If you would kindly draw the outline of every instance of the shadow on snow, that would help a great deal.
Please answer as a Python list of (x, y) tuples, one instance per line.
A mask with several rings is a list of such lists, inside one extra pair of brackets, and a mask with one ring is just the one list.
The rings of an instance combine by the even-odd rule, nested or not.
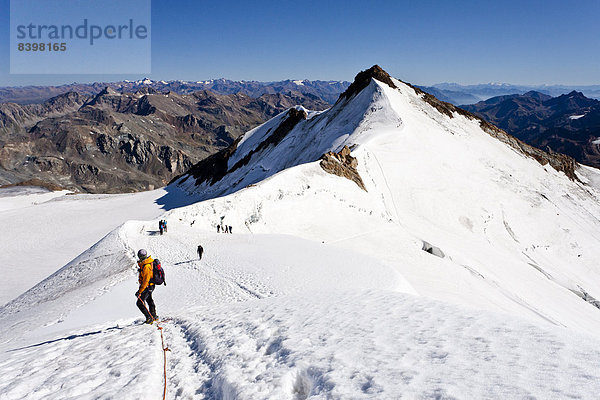
[(31, 345), (13, 349), (7, 351), (12, 352), (21, 350), (26, 349), (33, 348), (61, 341), (71, 340), (83, 337), (91, 336), (104, 333), (113, 330), (120, 330), (125, 327), (119, 326), (115, 326), (100, 330), (85, 333), (72, 335), (65, 337), (55, 339), (46, 341)]

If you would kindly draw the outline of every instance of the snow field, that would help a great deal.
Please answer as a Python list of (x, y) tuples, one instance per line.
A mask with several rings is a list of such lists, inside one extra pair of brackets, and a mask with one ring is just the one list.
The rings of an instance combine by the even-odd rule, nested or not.
[(10, 350), (0, 362), (0, 369), (3, 373), (3, 378), (0, 382), (0, 398), (8, 400), (17, 399), (82, 399), (113, 398), (140, 399), (147, 398), (148, 393), (162, 392), (162, 356), (159, 333), (152, 327), (121, 323), (111, 326), (91, 326), (86, 330), (76, 331), (66, 336)]
[[(57, 334), (118, 318), (131, 318), (139, 316), (133, 294), (137, 288), (137, 269), (134, 256), (138, 248), (146, 248), (151, 256), (160, 259), (165, 270), (167, 285), (158, 287), (154, 294), (159, 315), (166, 315), (196, 305), (228, 303), (302, 292), (306, 290), (326, 290), (331, 287), (342, 288), (381, 288), (415, 293), (396, 271), (375, 259), (351, 250), (341, 250), (320, 243), (286, 235), (236, 235), (208, 233), (173, 219), (169, 221), (169, 233), (161, 236), (153, 233), (152, 229), (158, 221), (144, 222), (131, 221), (112, 233), (53, 275), (0, 310), (0, 330), (5, 348), (52, 339)], [(196, 247), (200, 242), (206, 248), (202, 261), (197, 260)]]
[(600, 370), (594, 367), (600, 358), (595, 340), (559, 329), (544, 329), (519, 320), (501, 318), (494, 314), (476, 312), (410, 295), (377, 290), (317, 292), (236, 304), (187, 313), (174, 320), (193, 341), (192, 347), (200, 350), (199, 362), (212, 370), (207, 398), (274, 399), (299, 398), (472, 398), (485, 399), (508, 398), (591, 398), (600, 387)]
[[(236, 303), (196, 307), (178, 313), (163, 323), (167, 345), (172, 351), (167, 353), (168, 399), (225, 399), (430, 398), (496, 399), (501, 398), (593, 398), (600, 388), (600, 353), (595, 339), (563, 329), (536, 326), (522, 320), (491, 313), (476, 311), (397, 292), (370, 290), (318, 291)], [(0, 391), (6, 399), (96, 398), (113, 397), (116, 393), (129, 399), (159, 397), (162, 390), (162, 356), (159, 333), (155, 328), (119, 321), (116, 325), (96, 327), (25, 348), (9, 351), (0, 369), (9, 373), (0, 385)]]
[(129, 219), (146, 219), (158, 217), (164, 211), (156, 201), (167, 193), (163, 188), (155, 191), (118, 195), (88, 195), (84, 194), (68, 195), (64, 192), (32, 193), (18, 196), (0, 197), (0, 218), (3, 228), (0, 232), (0, 241), (3, 245), (0, 255), (0, 265), (5, 266), (4, 283), (0, 288), (0, 305), (5, 304), (50, 275), (72, 260), (107, 234)]

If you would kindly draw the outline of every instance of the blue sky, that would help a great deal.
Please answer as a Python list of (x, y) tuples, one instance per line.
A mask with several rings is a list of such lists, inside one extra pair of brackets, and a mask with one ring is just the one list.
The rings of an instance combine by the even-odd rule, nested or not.
[[(597, 20), (600, 13), (600, 1), (500, 1), (318, 1), (156, 1), (152, 1), (152, 74), (146, 74), (149, 78), (195, 80), (218, 78), (254, 80), (311, 79), (351, 80), (359, 70), (377, 63), (394, 76), (416, 84), (503, 82), (519, 84), (600, 84), (600, 29)], [(0, 0), (0, 86), (140, 79), (141, 75), (9, 75), (9, 0)]]

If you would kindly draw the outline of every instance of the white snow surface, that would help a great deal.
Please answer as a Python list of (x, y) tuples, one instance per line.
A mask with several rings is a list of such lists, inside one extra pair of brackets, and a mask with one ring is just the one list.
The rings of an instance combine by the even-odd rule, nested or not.
[(34, 188), (0, 189), (0, 219), (3, 227), (0, 231), (0, 242), (2, 246), (0, 253), (0, 265), (4, 265), (3, 283), (0, 287), (0, 305), (12, 299), (47, 277), (120, 225), (130, 219), (142, 219), (158, 217), (164, 210), (154, 201), (167, 193), (163, 190), (123, 195), (91, 195), (85, 194), (67, 195), (68, 191), (54, 192)]
[[(526, 157), (483, 132), (477, 122), (458, 115), (451, 119), (423, 101), (411, 88), (396, 79), (397, 90), (375, 80), (360, 93), (320, 113), (311, 112), (278, 144), (253, 153), (286, 116), (285, 112), (245, 135), (229, 160), (230, 169), (247, 155), (250, 161), (215, 184), (195, 186), (193, 177), (183, 177), (178, 183), (192, 194), (187, 206), (124, 223), (52, 275), (0, 309), (1, 399), (161, 398), (163, 356), (158, 329), (142, 325), (133, 294), (137, 288), (134, 252), (143, 247), (162, 262), (168, 282), (154, 292), (167, 346), (167, 399), (529, 399), (568, 398), (595, 399), (600, 388), (600, 310), (591, 303), (600, 298), (598, 255), (600, 247), (600, 172), (587, 166), (577, 170), (580, 182)], [(367, 192), (353, 182), (324, 172), (316, 161), (325, 151), (337, 151), (350, 145)], [(161, 236), (156, 231), (158, 219), (168, 219), (169, 232)], [(137, 199), (135, 207), (156, 207), (156, 199)], [(94, 212), (99, 203), (89, 202), (88, 213), (99, 223), (103, 214)], [(234, 234), (215, 233), (219, 224), (232, 225)], [(206, 250), (201, 261), (195, 253), (198, 243)], [(177, 195), (177, 187), (171, 184), (166, 197)]]
[[(232, 399), (339, 399), (440, 398), (453, 399), (593, 398), (600, 388), (600, 371), (594, 367), (600, 359), (596, 340), (556, 328), (545, 328), (499, 315), (464, 309), (419, 297), (381, 290), (341, 291), (330, 290), (199, 308), (175, 314), (163, 325), (169, 348), (167, 367), (167, 398)], [(11, 350), (0, 364), (4, 379), (0, 383), (0, 390), (6, 399), (85, 398), (160, 398), (162, 367), (159, 332), (152, 327), (134, 325), (129, 319), (110, 324), (98, 325), (26, 347)]]

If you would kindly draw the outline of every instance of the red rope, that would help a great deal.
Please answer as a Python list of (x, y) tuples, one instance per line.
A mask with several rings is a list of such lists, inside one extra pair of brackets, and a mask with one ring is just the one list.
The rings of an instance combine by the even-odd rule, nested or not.
[[(166, 352), (168, 351), (172, 351), (167, 347), (165, 347), (164, 340), (163, 331), (163, 327), (160, 326), (160, 321), (157, 321), (156, 324), (157, 328), (160, 332), (161, 338), (161, 342), (163, 353), (163, 367), (164, 377), (163, 400), (167, 399), (166, 398), (167, 381), (166, 370)], [(145, 304), (141, 299), (139, 295), (138, 294), (138, 298), (145, 308), (149, 315), (151, 315), (148, 309)]]
[(164, 365), (164, 383), (163, 396), (163, 400), (165, 400), (166, 396), (167, 381), (166, 370), (166, 352), (171, 350), (167, 347), (165, 347), (164, 342), (163, 333), (163, 329), (159, 324), (159, 322), (157, 322), (157, 329), (159, 329), (161, 336), (161, 340), (163, 352), (164, 360), (163, 367)]

